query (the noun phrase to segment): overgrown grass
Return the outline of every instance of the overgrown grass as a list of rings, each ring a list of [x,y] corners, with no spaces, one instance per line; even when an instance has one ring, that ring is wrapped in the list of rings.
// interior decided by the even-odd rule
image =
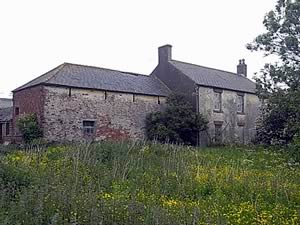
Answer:
[[[257,149],[231,147],[204,149],[166,145],[127,143],[103,143],[90,145],[50,147],[46,149],[36,148],[24,151],[16,151],[0,156],[0,224],[24,224],[29,225],[52,224],[166,224],[172,225],[181,224],[299,224],[300,184],[300,169],[298,165],[292,164],[288,161],[288,156],[280,153]]]

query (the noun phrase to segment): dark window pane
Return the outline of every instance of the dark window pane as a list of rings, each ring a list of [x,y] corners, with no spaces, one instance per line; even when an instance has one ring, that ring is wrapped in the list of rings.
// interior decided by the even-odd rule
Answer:
[[[15,110],[15,115],[19,115],[20,111],[19,113],[19,107],[16,107]]]
[[[10,124],[8,123],[6,123],[6,135],[7,137],[10,133]]]
[[[83,127],[94,127],[95,123],[95,121],[83,121]]]
[[[94,134],[95,132],[95,121],[90,121],[87,120],[83,121],[83,131],[84,135],[86,135],[90,136]]]
[[[215,127],[215,140],[216,144],[221,144],[222,142],[222,125],[216,124]]]

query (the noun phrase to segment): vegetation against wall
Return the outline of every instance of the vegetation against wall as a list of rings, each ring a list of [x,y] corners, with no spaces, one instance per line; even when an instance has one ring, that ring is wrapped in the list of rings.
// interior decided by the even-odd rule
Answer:
[[[28,114],[18,119],[17,124],[17,126],[22,135],[25,142],[28,143],[29,143],[37,139],[42,137],[42,132],[39,126],[36,114]]]
[[[256,79],[259,97],[264,101],[264,105],[259,123],[257,141],[261,143],[270,144],[286,144],[291,143],[297,133],[300,134],[300,43],[300,0],[293,1],[289,0],[278,0],[275,9],[269,12],[266,16],[263,22],[267,32],[258,36],[255,41],[247,46],[251,51],[263,51],[266,56],[275,54],[278,58],[278,62],[271,64],[266,64],[259,76]]]
[[[184,95],[172,94],[167,98],[165,111],[161,112],[154,112],[149,114],[146,119],[146,125],[147,137],[151,140],[157,140],[161,142],[180,143],[191,145],[197,145],[198,136],[199,132],[207,129],[207,122],[205,118],[200,114],[196,113],[191,104]]]
[[[170,145],[161,145],[114,143],[104,143],[86,146],[60,146],[43,149],[32,149],[25,151],[17,151],[0,155],[0,221],[1,225],[22,224],[26,225],[55,224],[63,225],[76,224],[81,225],[104,224],[119,224],[142,225],[161,224],[165,225],[222,224],[286,224],[293,225],[300,224],[299,214],[300,196],[300,172],[299,165],[291,162],[286,154],[272,152],[261,149],[257,150],[247,148],[243,149],[235,148],[203,149]]]

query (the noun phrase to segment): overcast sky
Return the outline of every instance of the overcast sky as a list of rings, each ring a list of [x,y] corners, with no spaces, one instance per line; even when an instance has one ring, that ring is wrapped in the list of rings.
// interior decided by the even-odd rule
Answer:
[[[64,62],[76,63],[139,73],[150,74],[157,64],[157,47],[170,43],[173,47],[173,58],[178,60],[229,71],[235,72],[238,59],[245,58],[248,65],[249,78],[262,67],[265,60],[262,55],[246,50],[245,45],[253,40],[256,36],[264,31],[262,23],[264,15],[275,6],[276,0],[217,0],[213,1],[201,0],[188,0],[182,1],[170,0],[59,0],[0,0],[0,97],[9,97],[12,90]]]

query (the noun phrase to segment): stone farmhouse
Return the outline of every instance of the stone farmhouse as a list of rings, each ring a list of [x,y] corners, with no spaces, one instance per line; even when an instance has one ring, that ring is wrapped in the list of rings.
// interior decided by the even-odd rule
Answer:
[[[174,92],[180,93],[188,95],[196,110],[207,118],[209,122],[208,126],[209,128],[207,132],[202,132],[199,136],[200,145],[205,146],[214,143],[248,143],[254,138],[256,129],[256,121],[259,111],[260,102],[256,94],[256,84],[247,78],[247,66],[244,59],[240,60],[237,66],[237,72],[233,73],[229,72],[174,60],[172,58],[172,45],[166,45],[159,48],[159,64],[150,75],[158,78]]]
[[[163,109],[166,97],[173,92],[186,94],[194,106],[196,111],[206,116],[209,121],[209,131],[199,133],[199,144],[204,146],[214,143],[232,142],[247,143],[255,136],[255,122],[258,114],[259,100],[255,93],[255,83],[247,78],[247,66],[244,60],[240,60],[237,69],[237,73],[233,73],[178,61],[172,59],[172,46],[166,45],[158,48],[159,64],[149,76],[133,73],[95,67],[66,63],[59,66],[13,91],[13,109],[12,122],[13,132],[16,142],[20,138],[20,134],[16,126],[16,122],[20,117],[30,113],[36,114],[46,141],[80,141],[91,138],[98,140],[110,139],[114,140],[133,139],[145,139],[145,118],[148,113]]]

